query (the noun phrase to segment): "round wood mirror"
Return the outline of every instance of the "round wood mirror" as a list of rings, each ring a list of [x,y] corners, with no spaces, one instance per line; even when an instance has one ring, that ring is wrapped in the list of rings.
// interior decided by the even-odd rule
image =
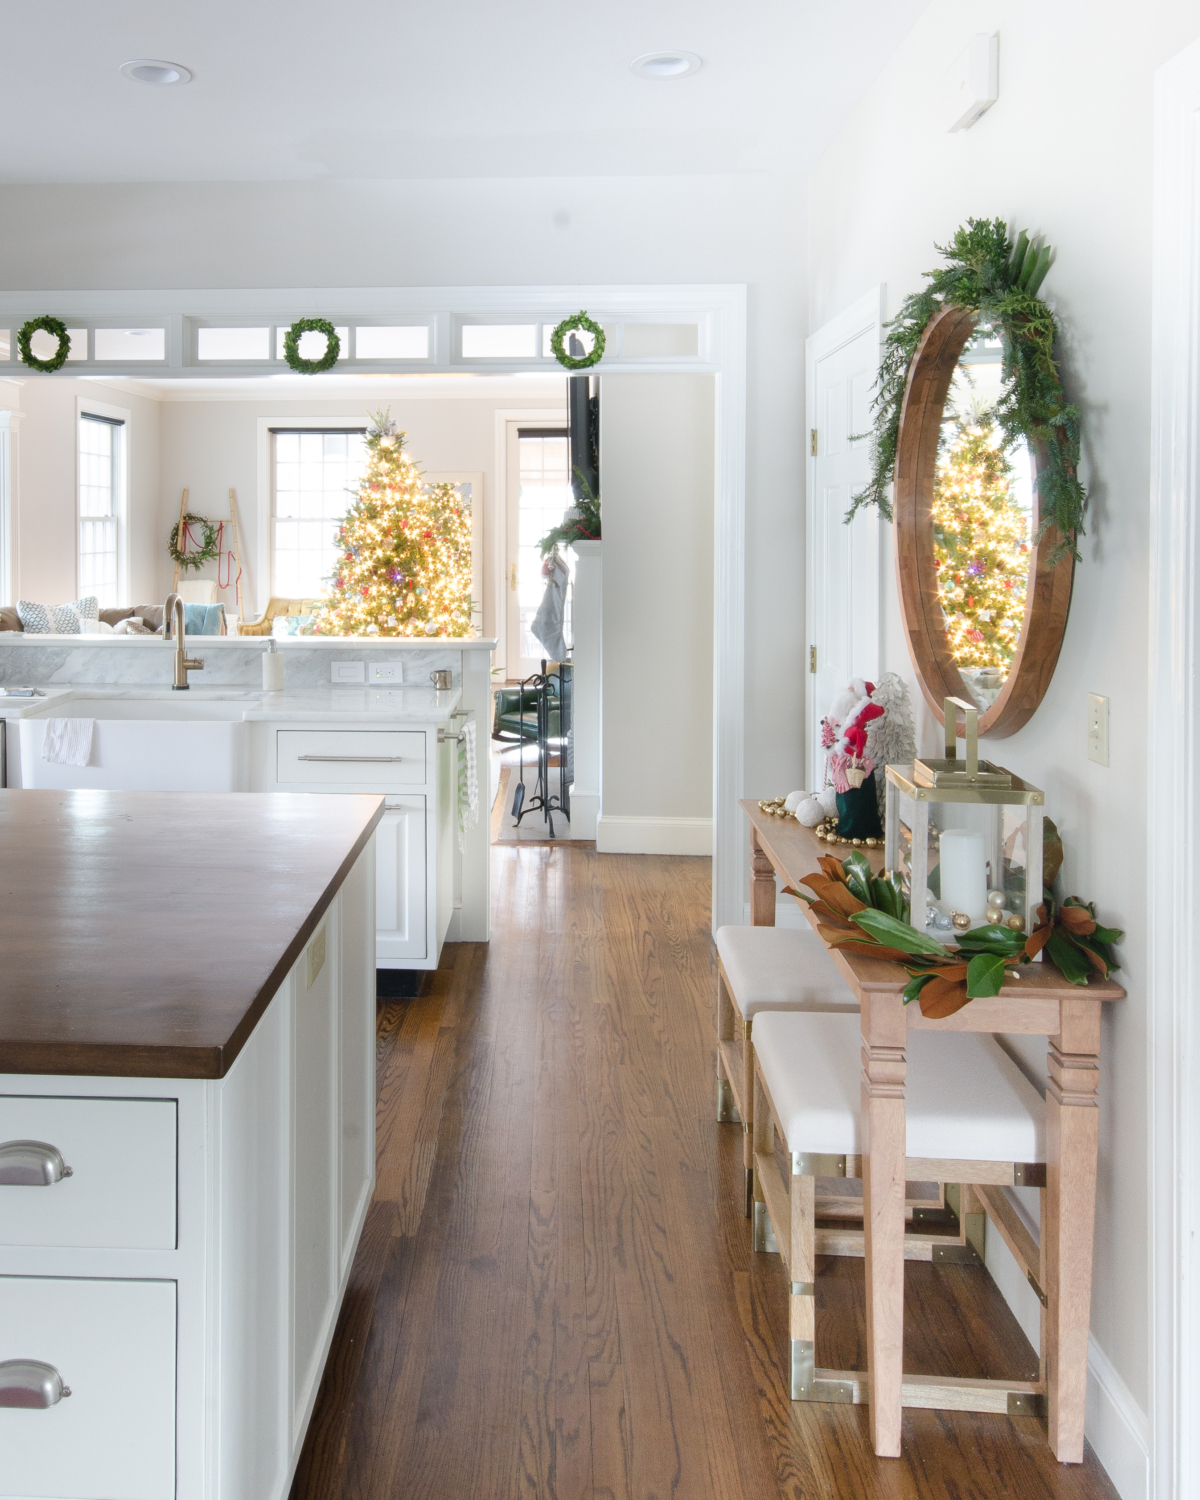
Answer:
[[[1044,696],[1058,660],[1070,605],[1074,565],[1069,554],[1051,568],[1048,561],[1060,537],[1052,527],[1034,549],[1039,520],[1036,481],[1045,457],[1025,446],[1003,453],[991,411],[1002,392],[1002,350],[999,337],[970,310],[948,305],[930,320],[911,364],[902,408],[895,469],[894,509],[899,593],[908,644],[924,696],[940,722],[948,695],[979,704],[979,734],[1004,738],[1027,723]]]

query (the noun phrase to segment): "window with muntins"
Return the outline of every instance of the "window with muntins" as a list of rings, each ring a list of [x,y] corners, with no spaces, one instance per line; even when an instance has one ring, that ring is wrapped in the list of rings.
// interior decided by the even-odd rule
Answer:
[[[337,528],[355,498],[366,460],[365,429],[298,430],[272,429],[273,455],[273,594],[287,598],[319,598],[333,574],[338,554],[335,539]]]
[[[125,422],[85,413],[79,416],[78,453],[78,596],[96,595],[101,608],[117,605],[120,582],[119,554],[122,504]]]
[[[564,513],[573,503],[570,475],[569,442],[566,432],[558,429],[519,429],[519,475],[517,577],[521,657],[527,661],[545,657],[545,649],[529,630],[542,600],[546,585],[542,573],[543,559],[539,545],[542,537],[562,522]],[[570,639],[570,618],[564,621],[565,632]]]

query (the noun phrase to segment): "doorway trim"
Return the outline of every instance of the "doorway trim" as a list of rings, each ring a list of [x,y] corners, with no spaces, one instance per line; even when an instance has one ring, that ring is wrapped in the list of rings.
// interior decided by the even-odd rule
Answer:
[[[1197,1140],[1200,1029],[1195,1018],[1196,975],[1200,972],[1200,925],[1195,920],[1200,891],[1200,826],[1197,673],[1200,669],[1200,619],[1194,598],[1200,578],[1200,416],[1200,77],[1200,43],[1195,43],[1159,70],[1155,82],[1153,297],[1152,319],[1149,702],[1169,705],[1180,721],[1180,755],[1153,759],[1158,772],[1148,780],[1146,901],[1148,942],[1146,986],[1148,1035],[1150,1264],[1150,1492],[1155,1500],[1185,1500],[1200,1487],[1200,1444],[1193,1417],[1200,1394],[1200,1286],[1200,1144]]]
[[[713,373],[716,377],[716,420],[714,588],[713,856],[712,927],[742,922],[749,877],[749,844],[738,802],[744,791],[745,686],[746,292],[745,284],[595,285],[100,291],[0,291],[0,319],[14,327],[52,302],[57,314],[82,327],[122,320],[140,328],[157,322],[167,330],[165,361],[149,365],[78,363],[41,379],[74,378],[84,374],[147,379],[250,378],[278,372],[278,363],[250,367],[186,363],[192,320],[229,319],[231,323],[291,320],[301,314],[382,319],[386,316],[427,317],[434,332],[430,359],[419,364],[379,361],[378,373],[541,373],[557,368],[543,357],[530,360],[465,361],[455,355],[452,333],[461,319],[558,321],[584,307],[600,323],[622,325],[598,373]],[[624,324],[697,324],[697,349],[693,354],[628,355],[624,350]],[[21,365],[11,361],[0,366],[0,376],[28,379]],[[277,394],[284,400],[290,392],[282,384]],[[330,395],[328,384],[312,389]]]

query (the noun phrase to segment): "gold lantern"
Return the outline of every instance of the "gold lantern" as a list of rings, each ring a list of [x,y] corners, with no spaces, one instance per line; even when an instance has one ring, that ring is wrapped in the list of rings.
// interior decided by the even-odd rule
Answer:
[[[946,759],[917,759],[910,765],[886,766],[885,855],[887,868],[900,872],[910,904],[910,924],[941,941],[953,940],[954,933],[991,922],[1030,932],[1036,924],[1036,911],[1043,898],[1043,837],[1044,793],[1005,769],[978,758],[978,709],[957,698],[945,699]],[[966,759],[957,758],[957,712],[965,716]]]

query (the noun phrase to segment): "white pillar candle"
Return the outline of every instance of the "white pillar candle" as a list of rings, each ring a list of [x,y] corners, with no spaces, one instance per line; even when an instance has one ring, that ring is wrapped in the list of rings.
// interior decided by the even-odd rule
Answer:
[[[949,829],[940,834],[940,892],[943,905],[948,912],[965,913],[974,920],[983,920],[987,901],[987,883],[984,834],[964,829]]]

